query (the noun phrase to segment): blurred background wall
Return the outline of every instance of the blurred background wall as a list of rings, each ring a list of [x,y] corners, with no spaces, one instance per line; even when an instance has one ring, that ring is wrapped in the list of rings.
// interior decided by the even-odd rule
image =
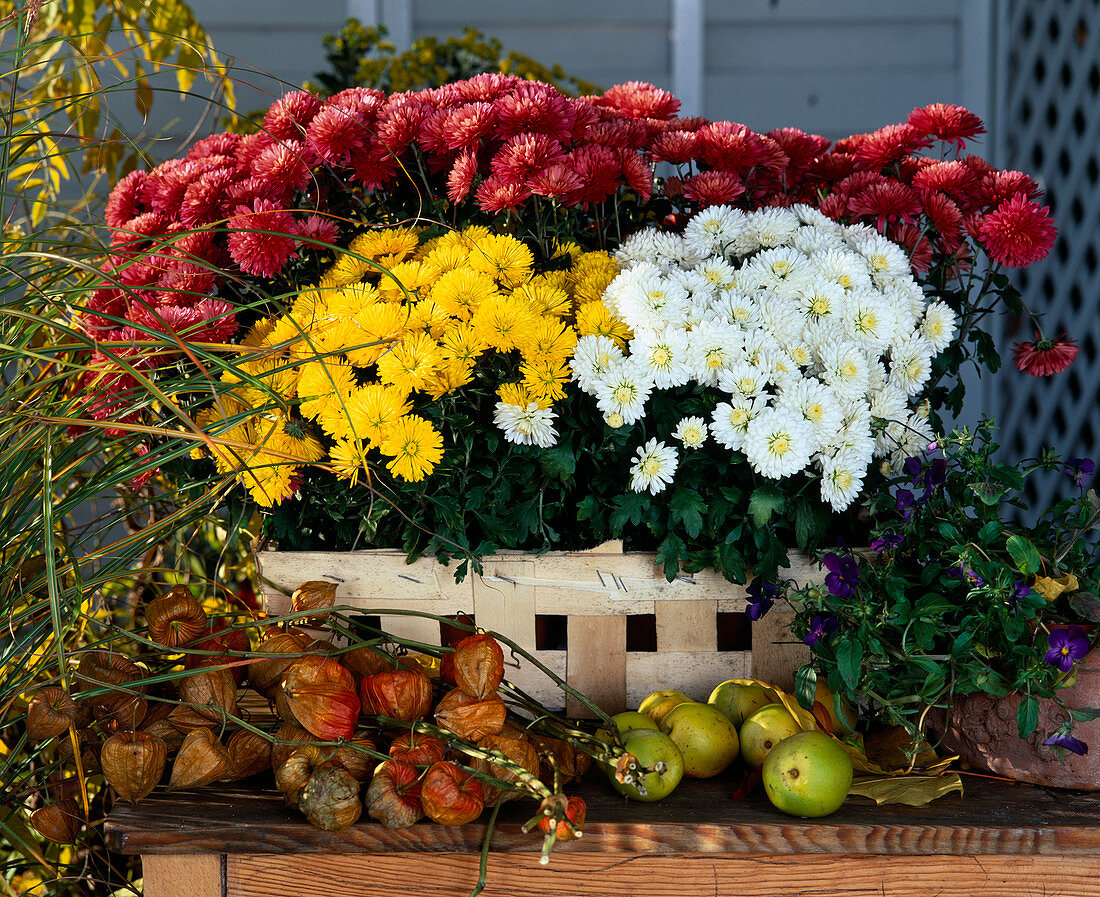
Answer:
[[[1093,455],[1099,447],[1100,317],[1096,312],[1100,283],[1100,149],[1100,0],[632,0],[628,3],[602,0],[312,0],[190,0],[221,53],[241,60],[241,109],[262,108],[289,86],[296,86],[324,67],[322,36],[338,30],[348,16],[385,25],[399,51],[418,38],[459,36],[467,26],[543,63],[561,65],[567,74],[604,86],[639,79],[673,91],[683,102],[683,114],[739,121],[759,131],[790,125],[834,139],[901,121],[916,106],[939,102],[963,104],[983,117],[990,133],[973,150],[1001,167],[1024,170],[1043,185],[1061,234],[1053,254],[1019,279],[1028,306],[1041,311],[1048,337],[1064,331],[1080,341],[1081,353],[1073,368],[1050,379],[1029,378],[1011,367],[1011,341],[1032,337],[1025,322],[1003,334],[1004,370],[967,390],[973,418],[986,411],[1002,423],[1002,443],[1021,458],[1051,443],[1070,456]]]

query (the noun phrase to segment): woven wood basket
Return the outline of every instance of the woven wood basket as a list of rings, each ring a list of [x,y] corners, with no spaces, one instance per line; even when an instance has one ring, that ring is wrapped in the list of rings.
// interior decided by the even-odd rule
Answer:
[[[438,615],[469,614],[479,626],[508,636],[608,713],[635,708],[650,691],[675,687],[694,699],[705,700],[714,686],[727,678],[756,677],[790,690],[795,671],[810,655],[787,629],[791,615],[778,605],[761,620],[747,627],[745,590],[709,570],[667,581],[651,553],[623,553],[621,542],[609,542],[590,551],[500,554],[484,560],[484,573],[456,584],[452,568],[426,557],[410,565],[401,551],[375,550],[342,553],[259,551],[257,556],[266,610],[274,616],[290,612],[289,594],[303,581],[324,579],[338,584],[337,602],[377,616],[385,631],[429,644],[440,644],[439,623],[429,619],[380,613],[384,609],[414,610]],[[562,693],[537,667],[510,659],[507,679],[549,707],[560,708]],[[801,583],[821,580],[822,571],[802,556],[793,554],[787,576]],[[570,714],[583,716],[582,707],[571,699],[565,709]]]

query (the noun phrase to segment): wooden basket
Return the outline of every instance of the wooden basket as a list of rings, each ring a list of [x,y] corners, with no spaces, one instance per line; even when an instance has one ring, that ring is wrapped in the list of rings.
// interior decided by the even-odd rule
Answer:
[[[413,610],[439,615],[470,614],[478,625],[511,638],[608,713],[634,708],[652,691],[671,687],[704,701],[715,684],[730,678],[756,677],[787,689],[793,688],[794,672],[810,655],[788,630],[791,614],[779,605],[746,632],[746,591],[710,570],[667,582],[652,553],[623,553],[621,542],[609,542],[590,551],[498,554],[484,560],[484,573],[456,584],[453,569],[427,557],[409,565],[400,550],[374,550],[344,553],[259,551],[257,557],[266,609],[272,616],[290,612],[290,592],[305,580],[327,580],[338,584],[337,602],[379,617],[383,630],[429,644],[440,644],[439,624],[431,619],[378,613],[383,609]],[[562,691],[535,666],[510,660],[507,679],[550,708],[561,708]],[[821,569],[796,553],[784,575],[801,583],[821,580]],[[571,699],[565,708],[570,715],[583,715],[583,707]],[[728,635],[741,627],[741,641]]]

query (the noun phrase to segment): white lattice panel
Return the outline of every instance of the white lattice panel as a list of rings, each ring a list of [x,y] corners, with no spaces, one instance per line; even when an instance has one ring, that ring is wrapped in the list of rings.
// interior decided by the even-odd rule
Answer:
[[[1100,358],[1096,349],[1100,346],[1100,183],[1100,0],[1007,0],[1002,4],[998,40],[1001,150],[996,161],[1000,167],[1025,171],[1041,182],[1060,233],[1052,254],[1016,279],[1028,306],[1041,314],[1046,335],[1055,337],[1063,330],[1079,340],[1080,354],[1070,370],[1049,378],[1033,378],[1016,371],[1011,362],[1011,341],[1032,338],[1026,322],[1004,334],[1002,353],[1006,367],[998,374],[992,410],[1002,425],[1001,441],[1014,458],[1034,457],[1044,445],[1052,445],[1068,456],[1095,456],[1100,446]],[[1067,491],[1065,478],[1049,477],[1035,483],[1032,498],[1044,502]]]

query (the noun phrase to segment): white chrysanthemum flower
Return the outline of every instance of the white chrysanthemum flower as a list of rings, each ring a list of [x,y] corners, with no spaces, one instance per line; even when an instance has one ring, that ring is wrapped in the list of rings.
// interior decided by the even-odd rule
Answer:
[[[823,231],[838,234],[843,231],[843,226],[827,216],[816,208],[804,203],[797,203],[790,207],[802,225],[814,227]]]
[[[716,302],[712,305],[710,313],[703,320],[711,320],[726,324],[737,325],[742,328],[749,328],[754,327],[758,319],[758,310],[756,300],[741,292],[731,291],[720,295]]]
[[[748,424],[742,449],[754,470],[758,473],[772,479],[779,479],[801,471],[808,465],[816,448],[811,424],[796,413],[769,407]]]
[[[660,492],[671,482],[678,464],[678,459],[675,449],[652,437],[646,444],[638,449],[634,457],[634,463],[631,469],[631,488],[636,492],[648,491],[654,495]]]
[[[630,344],[631,358],[641,366],[649,374],[657,388],[667,388],[686,384],[691,379],[692,371],[689,360],[688,341],[688,333],[675,327],[669,327],[661,331],[644,330],[636,332]]]
[[[695,251],[686,246],[682,238],[675,234],[650,228],[634,233],[622,242],[614,254],[617,262],[625,268],[641,263],[651,263],[663,268],[678,266],[691,257],[693,265],[697,260]]]
[[[866,259],[870,268],[872,278],[880,287],[894,279],[910,276],[910,263],[907,255],[901,247],[876,232],[864,235],[852,229],[849,236],[854,249]]]
[[[820,357],[821,377],[837,394],[841,399],[846,399],[862,397],[866,393],[868,377],[866,355],[854,344],[837,341],[822,347]]]
[[[791,209],[776,207],[755,210],[748,215],[751,229],[755,232],[757,245],[762,248],[781,246],[793,237],[800,227],[800,221]]]
[[[904,417],[907,412],[907,394],[895,384],[888,384],[882,388],[869,392],[870,412],[872,418],[880,418],[884,420],[892,420]]]
[[[583,391],[590,394],[595,394],[595,385],[604,378],[613,364],[622,360],[624,356],[617,343],[609,337],[601,335],[586,335],[578,339],[570,365],[574,379]]]
[[[625,421],[622,415],[617,412],[612,412],[604,415],[604,420],[607,426],[612,429],[619,429],[625,425]]]
[[[712,413],[711,434],[719,444],[732,451],[741,450],[748,426],[759,414],[769,407],[766,398],[762,397],[747,398],[740,395],[733,395],[728,402],[718,403]]]
[[[842,511],[848,508],[858,496],[863,486],[863,481],[866,474],[867,464],[848,452],[841,452],[823,459],[820,492],[822,501],[830,504],[835,511]]]
[[[823,278],[809,279],[799,287],[797,298],[803,313],[808,319],[817,320],[838,317],[844,309],[847,294],[844,288]]]
[[[805,378],[799,366],[785,350],[778,349],[768,357],[768,366],[765,370],[771,382],[781,389],[789,388]]]
[[[693,269],[694,273],[702,277],[717,290],[727,290],[733,285],[736,271],[722,255],[706,258]]]
[[[750,259],[741,270],[743,276],[754,278],[761,289],[777,289],[786,284],[790,285],[799,284],[811,271],[811,267],[805,254],[795,248],[787,246],[780,246],[760,252]]]
[[[553,425],[556,414],[549,408],[541,408],[534,401],[525,406],[499,402],[495,405],[494,422],[504,433],[506,439],[513,443],[523,445],[533,445],[548,449],[557,443],[557,433]]]
[[[831,250],[849,250],[850,248],[842,235],[843,229],[830,230],[820,227],[803,225],[794,235],[790,241],[790,245],[808,255]],[[835,227],[840,228],[835,222],[831,222]]]
[[[899,332],[908,332],[916,328],[923,317],[928,303],[923,290],[911,276],[898,278],[883,286],[881,291],[894,310],[898,323]]]
[[[934,301],[927,306],[920,327],[920,332],[928,341],[936,353],[943,351],[952,341],[956,333],[957,317],[954,311],[942,301]]]
[[[840,286],[846,291],[872,287],[869,265],[865,258],[852,250],[843,242],[839,245],[813,253],[811,260],[812,270],[822,279]]]
[[[914,333],[896,341],[890,350],[890,367],[888,383],[898,386],[908,396],[918,393],[930,377],[932,357],[935,353],[930,342],[921,333]]]
[[[770,379],[768,372],[746,361],[735,362],[732,367],[722,370],[718,375],[717,384],[720,389],[732,395],[740,395],[749,398],[763,394]]]
[[[786,408],[796,412],[813,426],[815,442],[819,445],[826,445],[834,438],[840,427],[842,416],[841,406],[835,394],[828,386],[814,378],[802,378],[785,388],[780,392],[776,402],[776,408]]]
[[[779,345],[800,337],[806,322],[795,299],[769,291],[759,295],[757,301],[759,325],[765,328]]]
[[[740,329],[734,326],[714,321],[702,321],[691,333],[689,354],[693,377],[703,385],[713,385],[717,383],[719,374],[741,359],[743,337]]]
[[[647,371],[628,357],[614,364],[596,388],[597,407],[606,415],[617,413],[621,415],[625,424],[631,424],[645,416],[645,404],[651,394],[654,384]]]
[[[896,318],[892,308],[886,301],[881,293],[871,290],[863,290],[849,294],[841,314],[841,324],[846,334],[859,345],[866,350],[878,353],[886,349],[894,339],[896,328]]]
[[[787,342],[783,347],[784,350],[795,364],[800,368],[806,368],[814,363],[814,354],[809,343],[801,333],[797,339]]]
[[[729,248],[747,226],[745,212],[723,205],[709,206],[692,217],[684,229],[683,238],[686,245],[701,258],[727,254]]]
[[[652,265],[636,267],[620,273],[615,280],[626,278],[615,292],[616,314],[634,330],[645,329],[660,329],[669,324],[680,322],[688,308],[687,292],[680,286],[657,272]]]
[[[698,449],[705,443],[708,433],[708,428],[704,419],[696,416],[689,416],[681,419],[671,435],[678,440],[687,448]]]

